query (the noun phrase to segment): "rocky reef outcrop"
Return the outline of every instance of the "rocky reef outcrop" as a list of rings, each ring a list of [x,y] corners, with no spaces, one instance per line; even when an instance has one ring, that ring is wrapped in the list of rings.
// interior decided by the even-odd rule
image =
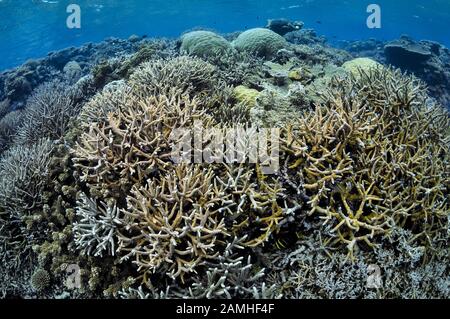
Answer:
[[[342,44],[342,48],[349,51],[356,57],[369,57],[381,63],[391,65],[413,74],[425,82],[428,86],[431,96],[438,100],[442,104],[450,108],[450,50],[444,46],[436,42],[424,40],[417,41],[405,35],[398,39],[393,41],[385,42],[373,39],[362,41],[347,42]]]

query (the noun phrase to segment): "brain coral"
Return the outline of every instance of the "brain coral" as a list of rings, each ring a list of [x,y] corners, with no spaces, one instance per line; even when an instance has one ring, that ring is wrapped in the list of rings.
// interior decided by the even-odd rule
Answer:
[[[262,28],[255,28],[246,31],[240,34],[237,39],[234,40],[233,44],[236,49],[240,51],[243,51],[254,54],[260,57],[266,58],[270,58],[274,56],[279,50],[285,48],[287,45],[287,43],[283,37],[272,31],[268,29]]]
[[[368,71],[375,68],[382,66],[381,64],[369,58],[357,58],[350,61],[345,62],[342,66],[345,70],[353,74],[354,75],[358,75],[359,71],[358,70],[360,69],[364,71]]]
[[[208,31],[194,31],[185,34],[181,37],[182,41],[181,48],[181,52],[201,57],[206,57],[213,56],[226,53],[232,49],[231,44],[227,40],[220,36],[212,32]]]

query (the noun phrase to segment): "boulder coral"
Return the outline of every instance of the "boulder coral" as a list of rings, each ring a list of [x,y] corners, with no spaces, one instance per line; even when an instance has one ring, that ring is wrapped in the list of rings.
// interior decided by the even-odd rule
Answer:
[[[345,62],[342,66],[346,71],[351,73],[354,75],[358,75],[359,71],[361,69],[367,72],[371,70],[371,69],[375,69],[382,66],[381,64],[369,58],[358,58]]]
[[[234,88],[233,93],[234,98],[240,103],[241,103],[247,107],[250,108],[254,107],[256,104],[256,100],[259,95],[260,92],[254,89],[251,89],[244,86],[238,86]]]
[[[182,40],[180,51],[183,53],[200,57],[208,57],[225,54],[232,50],[232,46],[226,39],[215,33],[208,31],[192,31],[181,36],[181,42]]]
[[[288,44],[284,38],[278,34],[268,29],[262,28],[255,28],[246,31],[242,33],[233,41],[233,45],[237,50],[247,52],[263,58],[268,59],[273,58],[280,49],[286,48]]]

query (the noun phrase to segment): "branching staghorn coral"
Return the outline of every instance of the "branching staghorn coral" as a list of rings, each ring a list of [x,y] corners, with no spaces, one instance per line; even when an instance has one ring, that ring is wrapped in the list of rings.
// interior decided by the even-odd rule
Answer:
[[[0,101],[0,121],[10,110],[10,103],[9,99],[4,99],[6,100]]]
[[[375,244],[377,235],[388,235],[395,225],[414,231],[416,238],[429,243],[428,238],[438,235],[444,227],[450,207],[447,196],[449,183],[449,118],[445,111],[437,106],[428,107],[424,88],[412,78],[395,71],[380,68],[367,72],[361,71],[358,77],[353,76],[343,79],[334,79],[331,90],[324,97],[325,103],[286,130],[283,148],[291,179],[299,182],[302,194],[307,196],[310,215],[319,216],[324,222],[332,225],[331,235],[335,244],[340,243],[346,244],[351,255],[358,243],[363,242],[370,246]]]
[[[161,95],[172,96],[188,96],[197,99],[199,105],[208,112],[212,113],[223,104],[230,104],[231,90],[226,81],[219,77],[219,70],[213,65],[199,58],[187,56],[181,56],[175,58],[155,60],[144,63],[131,75],[129,84],[134,94],[142,98],[150,96],[157,96]]]
[[[221,104],[213,110],[212,115],[217,121],[227,125],[240,124],[244,124],[249,122],[250,118],[250,114],[249,109],[247,106],[240,103],[233,105],[229,104]]]
[[[77,248],[87,255],[98,256],[102,256],[105,250],[107,255],[114,256],[115,252],[116,242],[115,234],[117,228],[119,211],[115,203],[107,204],[102,202],[99,206],[93,199],[89,199],[83,192],[80,196],[76,210],[76,215],[79,217],[79,221],[73,223],[74,241]]]
[[[153,95],[180,95],[187,94],[191,96],[205,94],[211,91],[217,83],[217,71],[214,66],[198,58],[186,56],[183,56],[170,59],[163,59],[146,62],[140,65],[130,77],[130,84],[135,91],[144,93],[148,96]]]
[[[228,236],[225,226],[223,216],[220,212],[220,198],[223,191],[214,181],[213,170],[204,170],[197,166],[182,163],[163,175],[158,179],[148,181],[145,187],[134,187],[127,199],[127,209],[123,211],[124,216],[122,224],[125,228],[120,230],[118,251],[123,255],[122,259],[135,258],[134,262],[143,273],[153,273],[161,267],[168,267],[166,271],[170,277],[175,278],[194,271],[207,260],[218,257],[221,242]]]
[[[173,129],[194,127],[198,119],[206,129],[213,127],[214,121],[201,110],[193,99],[160,96],[147,98],[137,97],[120,111],[109,113],[107,123],[93,123],[81,137],[73,152],[74,166],[80,169],[82,181],[86,182],[92,197],[104,201],[113,198],[122,207],[117,228],[118,247],[117,254],[123,261],[130,259],[138,266],[138,272],[147,277],[159,272],[183,280],[185,273],[195,272],[207,260],[216,258],[224,248],[227,236],[232,233],[245,235],[247,230],[253,229],[245,246],[256,246],[268,241],[271,234],[278,230],[277,224],[283,217],[283,211],[277,202],[277,197],[281,192],[280,186],[274,180],[266,180],[257,164],[237,164],[227,159],[229,165],[216,163],[204,171],[201,165],[173,163],[173,146],[177,144],[172,135]],[[202,147],[207,147],[218,130],[212,130],[202,141]],[[240,148],[247,152],[252,141],[251,136],[247,136]],[[94,229],[102,229],[102,225],[95,226],[96,220],[91,220]],[[126,195],[127,204],[123,203]]]
[[[75,96],[76,92],[72,90],[68,83],[57,80],[43,84],[38,87],[33,94],[28,100],[26,108],[23,116],[24,118],[23,123],[18,130],[16,139],[18,144],[28,144],[36,142],[38,139],[43,138],[57,139],[62,137],[67,130],[70,119],[78,114],[81,106],[75,102]]]
[[[130,87],[124,82],[119,85],[115,86],[111,90],[106,86],[101,92],[97,94],[83,106],[80,112],[79,117],[82,126],[88,127],[95,122],[106,122],[108,119],[108,114],[118,111],[129,103],[132,103],[133,96]]]
[[[269,286],[263,281],[265,274],[265,269],[257,267],[251,263],[251,255],[246,258],[235,251],[244,249],[246,237],[238,238],[235,237],[232,241],[228,243],[223,253],[213,262],[208,262],[208,269],[206,273],[206,278],[195,278],[193,283],[189,289],[189,297],[197,299],[202,298],[228,298],[226,299],[237,298],[272,299],[281,297],[281,295],[277,295],[275,285]]]
[[[122,111],[110,114],[107,123],[94,123],[87,132],[83,133],[73,151],[75,167],[81,170],[81,180],[89,185],[92,196],[107,198],[113,196],[120,198],[123,192],[128,193],[134,183],[143,184],[150,175],[156,172],[168,170],[172,153],[172,145],[171,136],[173,128],[191,127],[195,119],[203,119],[206,123],[213,121],[199,109],[196,100],[191,100],[184,98],[160,96],[131,100]]]
[[[283,190],[278,182],[262,174],[259,167],[253,167],[243,164],[234,164],[228,165],[224,164],[218,174],[217,179],[220,184],[222,184],[228,196],[223,199],[222,209],[228,216],[228,222],[234,234],[242,236],[247,235],[248,239],[243,245],[251,247],[262,245],[270,239],[271,235],[279,230],[278,225],[284,217],[285,210],[278,202],[283,196]]]
[[[251,87],[260,83],[263,76],[263,65],[264,61],[248,53],[235,51],[231,51],[226,53],[218,55],[213,55],[207,58],[208,62],[216,66],[221,71],[217,74],[226,84],[234,86],[243,85]]]
[[[45,184],[45,179],[48,173],[48,167],[52,150],[52,143],[46,139],[41,139],[35,144],[28,146],[17,145],[4,152],[0,160],[0,210],[4,211],[20,219],[25,213],[29,213],[32,210],[38,208],[42,203],[42,191]]]
[[[287,298],[304,299],[315,298],[348,298],[354,299],[359,298],[404,298],[408,299],[423,298],[446,298],[450,295],[449,276],[447,267],[449,255],[447,251],[441,250],[434,260],[424,264],[421,260],[421,255],[425,252],[425,247],[411,244],[411,240],[414,236],[411,232],[398,228],[393,228],[390,238],[385,237],[380,242],[377,250],[358,254],[353,262],[349,261],[343,249],[333,249],[328,246],[322,230],[317,229],[310,235],[297,241],[294,247],[269,253],[268,259],[266,282],[277,287],[278,292]]]
[[[148,281],[136,288],[131,287],[118,293],[122,298],[131,299],[175,299],[182,298],[201,299],[205,298],[212,299],[250,298],[265,299],[281,298],[281,295],[276,293],[276,289],[275,285],[269,286],[263,281],[265,274],[265,269],[259,267],[251,263],[251,256],[244,257],[238,251],[244,252],[243,242],[247,240],[245,237],[241,238],[234,237],[226,246],[223,252],[214,259],[205,262],[205,271],[190,276],[189,281],[185,286],[180,286],[177,282],[167,283],[167,287],[159,288],[161,282],[156,282]]]
[[[17,131],[18,127],[23,119],[23,112],[24,111],[20,110],[10,112],[0,119],[0,153],[7,149],[12,143],[14,139],[16,131]]]
[[[345,254],[340,253],[331,263],[328,257],[337,253],[333,250],[324,252],[319,259],[323,271],[308,278],[309,273],[279,272],[291,284],[305,276],[308,281],[298,289],[282,288],[279,277],[267,286],[267,273],[253,263],[254,252],[260,249],[270,250],[273,243],[279,249],[291,249],[293,238],[303,238],[320,228],[325,249],[347,247],[350,255],[366,245],[376,247],[398,227],[410,230],[411,241],[438,251],[445,241],[444,222],[448,208],[443,196],[448,190],[448,138],[444,129],[446,120],[437,107],[429,107],[421,88],[411,79],[392,71],[377,70],[344,79],[335,79],[323,100],[311,113],[297,114],[300,118],[283,132],[280,172],[269,176],[262,174],[262,164],[234,161],[216,162],[213,154],[211,163],[195,164],[173,163],[171,149],[178,142],[170,139],[174,128],[192,128],[197,120],[203,120],[203,126],[212,130],[203,137],[201,148],[206,151],[216,136],[223,135],[229,127],[219,124],[234,122],[220,115],[220,108],[208,110],[204,99],[222,95],[216,100],[227,101],[227,92],[217,92],[218,82],[213,85],[216,89],[210,90],[207,84],[194,87],[165,82],[169,74],[180,74],[166,69],[175,60],[166,60],[146,74],[153,62],[142,65],[131,78],[129,91],[115,95],[106,90],[92,102],[92,115],[72,152],[74,163],[92,199],[90,204],[115,203],[117,211],[114,235],[101,238],[112,238],[117,248],[114,252],[121,268],[134,263],[135,282],[131,285],[115,285],[112,290],[124,297],[157,298],[197,298],[277,296],[286,292],[287,296],[344,297],[375,296],[365,292],[361,284],[349,285],[352,276],[365,279],[367,265],[360,262],[361,254],[354,254],[356,263],[336,270],[335,260],[345,261]],[[245,236],[242,250],[228,259],[223,259],[232,238]],[[254,140],[239,139],[244,153]],[[94,229],[102,229],[97,217],[87,223]],[[412,191],[417,184],[429,191]],[[426,157],[434,165],[434,169],[427,169]],[[109,245],[107,250],[102,250],[104,255],[113,255]],[[155,73],[164,85],[151,78]],[[433,180],[441,171],[443,178]],[[433,238],[432,243],[426,243],[427,237]]]

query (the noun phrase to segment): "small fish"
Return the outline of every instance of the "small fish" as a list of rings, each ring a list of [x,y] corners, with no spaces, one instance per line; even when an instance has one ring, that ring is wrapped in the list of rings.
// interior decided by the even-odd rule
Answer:
[[[317,24],[321,24],[323,23],[319,20],[317,20],[316,22]]]
[[[411,17],[418,19],[420,19],[420,16],[416,15],[414,15]]]

